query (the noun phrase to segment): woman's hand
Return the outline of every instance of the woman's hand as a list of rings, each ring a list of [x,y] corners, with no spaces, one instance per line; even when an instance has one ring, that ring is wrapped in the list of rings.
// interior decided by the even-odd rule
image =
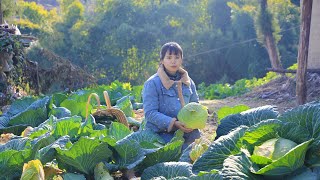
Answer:
[[[193,129],[185,127],[184,123],[181,122],[177,120],[177,121],[174,122],[174,126],[175,126],[183,131],[183,132],[188,133],[192,132],[193,130]]]

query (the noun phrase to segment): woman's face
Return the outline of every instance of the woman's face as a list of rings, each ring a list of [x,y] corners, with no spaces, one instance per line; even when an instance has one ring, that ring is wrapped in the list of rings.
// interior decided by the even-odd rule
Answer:
[[[168,73],[172,74],[173,76],[176,73],[181,66],[182,64],[182,58],[180,53],[175,55],[173,51],[170,55],[170,53],[168,50],[165,55],[163,60],[161,62],[164,66]]]

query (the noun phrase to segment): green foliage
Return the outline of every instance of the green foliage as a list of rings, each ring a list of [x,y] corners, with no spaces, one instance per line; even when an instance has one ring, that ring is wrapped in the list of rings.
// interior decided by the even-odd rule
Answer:
[[[17,5],[19,8],[19,20],[14,20],[14,23],[18,25],[21,31],[25,34],[31,34],[39,36],[39,40],[43,43],[43,39],[51,33],[53,33],[53,26],[54,22],[58,21],[59,19],[56,8],[54,8],[51,10],[47,10],[41,5],[34,2],[32,2],[18,1]]]
[[[134,117],[133,107],[131,102],[130,100],[130,96],[126,95],[128,96],[125,96],[121,98],[118,101],[117,99],[116,107],[122,110],[127,117]]]
[[[16,2],[11,0],[2,0],[1,2],[2,6],[1,8],[3,15],[4,18],[9,18],[13,15],[15,15],[15,14],[18,9],[16,5]]]
[[[127,54],[127,59],[123,62],[121,75],[123,80],[127,82],[132,82],[135,84],[143,84],[144,80],[145,79],[149,77],[150,72],[148,72],[149,69],[154,70],[155,68],[155,64],[147,60],[150,58],[154,58],[155,60],[154,53],[150,55],[154,57],[148,57],[151,56],[147,53],[139,53],[137,48],[134,45],[132,48],[128,49]]]
[[[38,47],[48,49],[89,71],[99,78],[103,78],[109,83],[117,79],[123,81],[130,82],[134,85],[140,85],[149,77],[156,72],[159,57],[158,53],[161,45],[168,41],[178,41],[184,49],[184,65],[197,85],[201,82],[208,84],[220,82],[225,83],[234,83],[239,79],[259,77],[266,73],[265,68],[270,66],[265,48],[258,42],[259,38],[256,34],[257,26],[256,19],[259,5],[257,1],[246,0],[242,1],[234,0],[227,1],[221,0],[200,0],[196,2],[188,0],[184,1],[172,0],[168,1],[124,0],[108,0],[86,1],[59,0],[58,7],[51,10],[46,10],[40,5],[33,2],[18,1],[17,4],[20,10],[15,21],[23,33],[31,33],[39,39]],[[271,16],[264,16],[271,18],[274,34],[277,38],[282,64],[286,67],[296,61],[299,29],[295,28],[299,23],[299,9],[289,1],[283,0],[269,1],[268,12]],[[40,62],[39,56],[32,56],[30,60]],[[225,95],[221,94],[214,96],[223,97],[236,92],[230,92]],[[13,1],[3,0],[3,4],[10,3],[14,5]],[[293,30],[278,33],[289,28]],[[223,90],[229,87],[218,87]],[[262,24],[270,24],[263,20]],[[245,42],[249,39],[253,41]]]
[[[236,114],[244,111],[250,109],[250,107],[245,105],[240,104],[238,105],[237,105],[233,107],[231,107],[225,106],[221,108],[217,111],[218,119],[219,121],[225,117],[232,114]]]
[[[7,32],[0,32],[0,52],[5,52],[11,54],[12,54],[18,50],[22,48],[22,45],[20,40],[18,36],[13,35]]]
[[[254,78],[250,80],[244,79],[237,80],[234,85],[231,85],[227,83],[223,84],[211,84],[207,86],[203,83],[199,84],[198,87],[198,91],[200,96],[206,99],[222,99],[230,96],[234,96],[243,94],[247,92],[256,87],[258,87],[267,83],[274,79],[278,78],[280,76],[273,72],[268,72],[265,77],[257,79],[258,78]]]
[[[28,2],[20,1],[19,4],[23,9],[22,12],[22,17],[24,17],[28,19],[31,22],[35,24],[41,25],[41,23],[45,23],[45,22],[49,15],[48,11],[44,9],[44,7],[35,3],[36,2]]]

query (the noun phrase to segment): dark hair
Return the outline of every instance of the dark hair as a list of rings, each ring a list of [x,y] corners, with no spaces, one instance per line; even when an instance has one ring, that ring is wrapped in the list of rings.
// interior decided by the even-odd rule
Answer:
[[[181,47],[178,43],[174,42],[167,42],[169,43],[165,43],[162,47],[160,53],[160,60],[163,60],[167,51],[169,51],[169,55],[170,54],[174,53],[175,55],[180,54],[182,59],[183,57],[183,51]]]

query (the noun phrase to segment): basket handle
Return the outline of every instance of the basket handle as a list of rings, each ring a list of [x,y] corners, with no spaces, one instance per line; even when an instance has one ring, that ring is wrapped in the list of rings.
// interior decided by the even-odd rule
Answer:
[[[100,110],[100,105],[101,105],[99,96],[95,93],[91,93],[88,98],[86,105],[86,120],[88,117],[89,113],[88,113],[90,101],[91,101],[91,97],[94,96],[95,97],[98,104],[97,110]]]
[[[110,98],[107,91],[103,91],[105,101],[106,101],[107,108],[111,109],[110,108],[112,107],[111,104]]]

